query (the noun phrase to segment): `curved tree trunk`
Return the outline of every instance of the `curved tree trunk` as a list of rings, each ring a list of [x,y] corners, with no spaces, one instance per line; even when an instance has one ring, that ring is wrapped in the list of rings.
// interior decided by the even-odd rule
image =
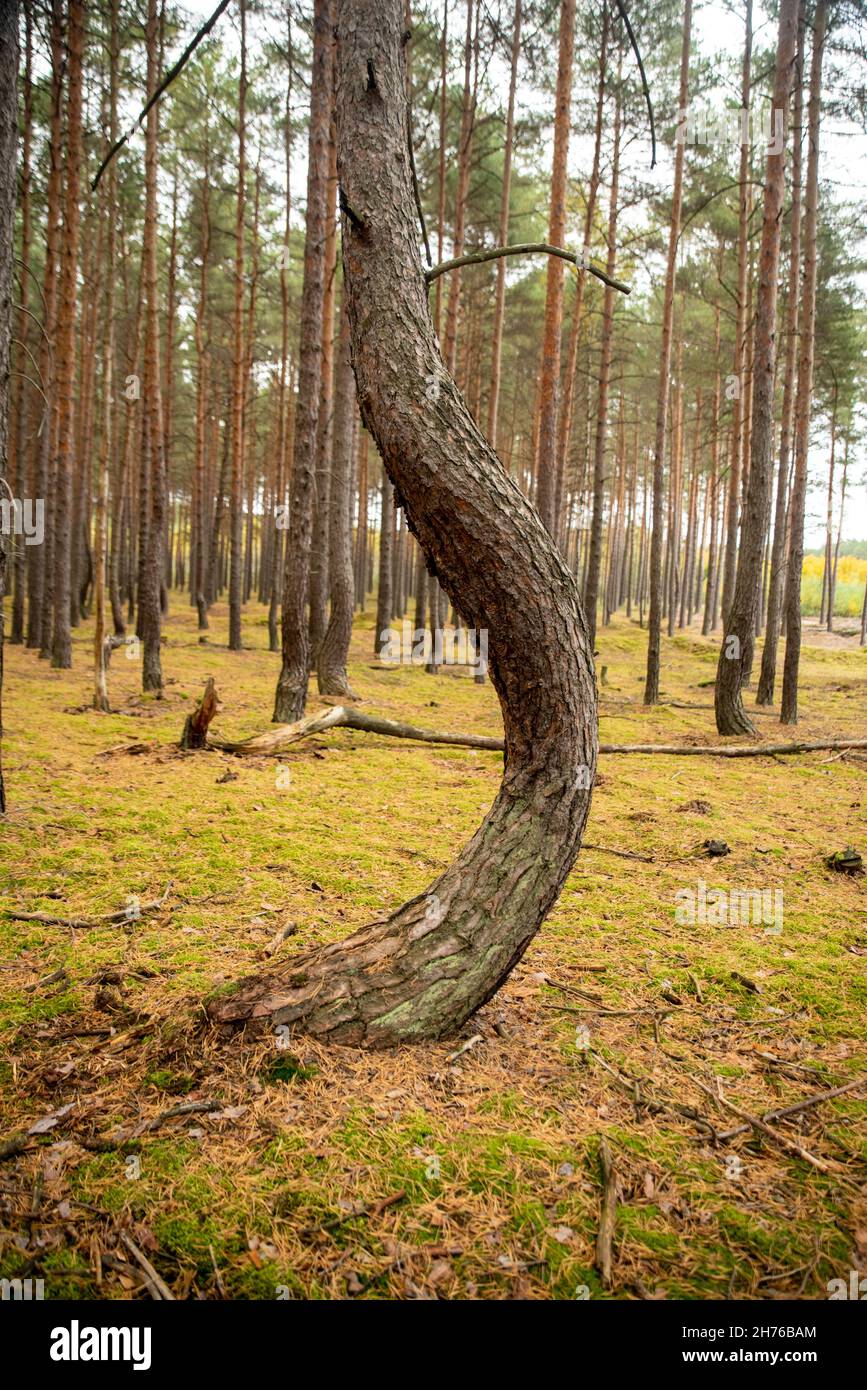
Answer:
[[[281,970],[243,982],[235,993],[210,1002],[209,1017],[223,1023],[289,1024],[339,1042],[377,1046],[443,1036],[461,1024],[494,993],[523,954],[555,900],[577,854],[589,807],[597,754],[597,717],[592,662],[585,620],[575,584],[536,513],[504,472],[444,367],[432,324],[417,243],[407,144],[402,0],[340,0],[338,21],[338,158],[344,200],[343,261],[353,360],[363,419],[374,437],[414,533],[444,588],[469,625],[488,629],[489,671],[503,710],[506,750],[504,779],[490,811],[475,835],[428,891],[341,942],[298,957]],[[430,403],[425,389],[431,378],[441,383],[437,401]]]

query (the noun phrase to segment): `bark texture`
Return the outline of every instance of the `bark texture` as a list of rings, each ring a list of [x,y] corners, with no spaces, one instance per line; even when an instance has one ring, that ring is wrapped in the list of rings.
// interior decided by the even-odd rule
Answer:
[[[752,670],[764,542],[771,499],[774,432],[774,388],[776,361],[776,316],[781,224],[785,186],[785,158],[788,111],[797,45],[797,0],[781,0],[771,127],[776,132],[779,119],[779,148],[773,148],[767,155],[757,309],[754,333],[752,416],[750,435],[750,464],[734,593],[725,624],[715,686],[716,729],[722,734],[755,733],[755,726],[743,707],[741,692]]]
[[[675,154],[674,182],[664,297],[662,335],[656,416],[653,475],[653,502],[650,556],[650,603],[647,664],[644,703],[650,705],[658,703],[659,687],[663,588],[662,580],[664,468],[671,366],[676,262],[681,220],[684,154],[684,143],[678,143]],[[689,60],[691,36],[692,0],[686,0],[683,23],[679,92],[679,110],[686,112],[689,96]]]
[[[318,686],[321,694],[352,697],[346,666],[352,631],[354,608],[351,521],[351,494],[353,475],[355,408],[355,391],[349,349],[348,316],[342,308],[335,375],[331,489],[330,494],[330,552],[329,563],[331,610],[328,625],[318,653]]]
[[[17,78],[19,51],[18,36],[18,4],[11,0],[0,11],[0,491],[5,496],[8,471],[8,458],[13,276],[14,216],[16,193],[15,169],[18,129],[17,122]],[[3,603],[8,562],[7,539],[0,529],[0,739],[2,734],[3,641],[4,635]],[[2,749],[0,749],[0,815],[5,813],[6,805],[2,763]]]
[[[282,664],[275,697],[274,722],[285,722],[300,718],[305,710],[309,674],[308,599],[313,517],[315,455],[322,369],[321,346],[323,319],[329,127],[329,70],[332,36],[330,28],[331,0],[317,0],[314,9],[314,42],[311,89],[304,275],[300,320],[299,384],[292,457],[290,523],[286,541],[281,630]]]
[[[819,193],[819,143],[821,108],[821,79],[828,14],[827,0],[819,0],[814,21],[808,120],[808,153],[804,205],[804,271],[802,287],[798,379],[795,409],[795,469],[790,508],[790,526],[785,601],[786,643],[780,718],[782,723],[795,724],[798,717],[798,681],[801,640],[800,588],[803,563],[804,531],[810,415],[815,347],[818,203]]]
[[[225,1023],[289,1024],[334,1041],[376,1046],[444,1036],[460,1025],[494,993],[521,957],[556,899],[577,854],[589,807],[597,753],[596,699],[586,624],[575,584],[535,511],[505,475],[501,463],[480,432],[444,366],[430,317],[417,243],[407,141],[402,0],[341,0],[338,15],[338,158],[343,200],[343,262],[354,366],[363,420],[375,439],[413,531],[444,589],[469,625],[488,629],[489,671],[503,710],[506,753],[503,783],[483,824],[451,865],[420,896],[341,942],[297,958],[278,972],[254,978],[209,1004],[210,1018]],[[434,403],[427,388],[432,377],[441,384]]]

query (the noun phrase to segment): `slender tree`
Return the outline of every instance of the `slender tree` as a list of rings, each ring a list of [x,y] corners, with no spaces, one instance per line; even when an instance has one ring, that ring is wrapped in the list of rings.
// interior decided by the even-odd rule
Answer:
[[[13,264],[14,254],[14,219],[16,196],[16,157],[18,134],[18,75],[19,49],[17,0],[11,0],[0,8],[0,492],[7,494],[11,357]],[[3,605],[8,565],[8,538],[0,526],[0,815],[5,814],[7,807],[2,761],[3,720],[2,715],[4,627]]]
[[[560,374],[564,263],[560,257],[550,256],[547,263],[545,311],[538,401],[538,433],[537,506],[543,522],[552,535],[556,534],[557,518],[555,514],[558,387]],[[570,124],[575,21],[575,0],[562,0],[560,11],[558,65],[555,99],[554,136],[548,231],[548,244],[559,247],[564,246],[566,223],[566,187]]]
[[[52,666],[67,669],[72,665],[71,642],[71,568],[73,481],[75,457],[75,420],[76,308],[80,218],[80,177],[82,157],[82,85],[84,46],[84,9],[81,0],[69,0],[67,31],[68,74],[67,83],[64,213],[60,250],[59,304],[56,351],[57,365],[58,427],[56,473]]]
[[[499,243],[504,246],[508,243],[509,235],[511,180],[515,124],[515,106],[518,68],[521,46],[522,0],[515,0],[512,31],[509,89],[507,104],[503,158],[503,170],[499,222]],[[497,440],[501,371],[502,344],[505,310],[506,259],[501,257],[496,264],[496,285],[494,319],[491,349],[491,369],[488,400],[487,434],[493,448],[497,450]]]
[[[94,593],[95,601],[93,708],[102,711],[109,711],[106,651],[106,579],[108,536],[108,507],[111,458],[115,433],[114,366],[115,344],[115,275],[117,168],[114,160],[109,168],[103,210],[106,227],[105,305],[104,312],[102,375],[103,414],[97,486]],[[116,142],[118,129],[119,0],[111,0],[109,42],[109,114],[108,137],[110,147]]]
[[[802,286],[798,380],[794,419],[795,468],[790,507],[790,529],[786,583],[786,639],[780,719],[783,724],[795,724],[798,717],[798,682],[801,642],[800,584],[803,566],[804,520],[815,341],[818,201],[819,195],[819,141],[821,110],[821,78],[828,17],[828,0],[818,0],[814,17],[808,111],[808,151],[804,198],[804,265]]]
[[[238,7],[240,23],[240,66],[238,92],[238,154],[235,226],[235,264],[233,314],[232,474],[231,481],[230,520],[231,549],[229,603],[229,650],[241,650],[243,484],[245,449],[244,413],[246,381],[246,361],[243,307],[245,272],[246,99],[247,95],[246,46],[246,0],[239,0]]]
[[[315,0],[309,133],[305,257],[300,323],[299,380],[292,463],[290,515],[282,596],[282,664],[276,692],[273,721],[290,722],[302,716],[306,703],[309,669],[308,600],[316,438],[322,369],[321,345],[323,312],[328,164],[330,71],[332,36],[331,0]]]
[[[794,80],[794,107],[792,133],[792,200],[790,216],[786,315],[786,347],[783,371],[783,394],[773,540],[771,552],[765,636],[757,694],[757,706],[773,705],[786,558],[786,534],[789,496],[788,489],[797,372],[798,330],[800,300],[801,188],[805,3],[801,0],[798,17],[798,42]]]
[[[681,219],[684,157],[684,142],[679,139],[675,153],[674,179],[663,307],[662,337],[657,397],[653,473],[653,500],[650,557],[650,607],[648,623],[648,652],[644,702],[649,705],[659,702],[659,686],[662,608],[663,595],[662,574],[664,485],[664,466],[668,417],[676,263]],[[692,0],[685,0],[682,35],[679,87],[679,108],[681,120],[685,119],[689,97],[689,62],[691,35]]]
[[[157,177],[159,132],[158,103],[154,102],[147,114],[145,140],[145,205],[142,267],[144,290],[144,345],[142,393],[143,406],[143,482],[147,483],[139,502],[147,517],[140,567],[139,610],[139,633],[143,646],[142,686],[144,691],[160,695],[162,690],[161,636],[164,535],[166,519],[166,489],[160,353],[160,304],[158,282],[157,244]],[[147,69],[147,92],[152,95],[156,90],[160,73],[159,19],[156,0],[148,0],[146,29]]]
[[[330,506],[330,551],[329,566],[331,609],[329,621],[318,655],[318,684],[320,693],[352,698],[346,667],[351,637],[354,608],[354,592],[351,539],[351,501],[356,413],[354,379],[350,360],[348,315],[342,304],[335,373],[334,412]]]
[[[715,685],[715,710],[718,733],[731,734],[755,732],[754,724],[745,711],[741,693],[752,671],[763,552],[771,499],[774,432],[774,391],[776,360],[776,317],[781,225],[785,187],[785,164],[789,101],[796,57],[798,0],[781,0],[771,116],[772,139],[767,152],[758,290],[755,321],[749,475],[735,588],[725,623]]]

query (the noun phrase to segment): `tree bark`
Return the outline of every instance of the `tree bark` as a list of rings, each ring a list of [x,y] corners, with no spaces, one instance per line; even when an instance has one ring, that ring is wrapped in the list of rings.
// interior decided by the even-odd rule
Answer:
[[[792,159],[792,203],[790,221],[785,360],[778,474],[765,636],[757,695],[757,706],[765,706],[773,704],[779,635],[784,595],[788,490],[798,350],[798,331],[800,299],[801,222],[801,190],[805,3],[801,0],[798,16],[798,40],[794,78],[793,150]]]
[[[662,568],[665,446],[667,433],[676,260],[680,232],[684,155],[684,143],[678,143],[676,148],[672,205],[663,311],[662,337],[656,415],[653,475],[653,499],[650,554],[650,607],[648,623],[648,651],[644,703],[650,705],[658,703],[659,693],[662,605]],[[686,112],[689,96],[689,62],[692,10],[692,0],[685,0],[682,36],[679,93],[679,110]]]
[[[8,472],[13,270],[14,252],[14,221],[16,197],[16,158],[18,134],[18,73],[19,51],[17,0],[11,0],[0,8],[0,487],[5,497]],[[8,561],[6,537],[0,527],[0,816],[6,812],[6,797],[2,761],[2,713],[4,624],[3,609]]]
[[[557,534],[556,498],[558,389],[560,370],[563,291],[563,265],[559,258],[551,257],[547,264],[546,295],[539,397],[539,424],[537,505],[543,522],[552,536]],[[564,245],[566,225],[566,181],[570,125],[575,19],[575,0],[562,0],[560,12],[558,70],[555,97],[555,113],[548,237],[549,244]],[[591,629],[595,630],[595,615],[589,614]]]
[[[609,388],[613,348],[614,288],[606,284],[603,305],[593,476],[593,505],[587,575],[583,596],[592,650],[595,644],[602,552],[605,473],[605,453]],[[618,85],[615,107],[608,227],[607,272],[612,276],[615,262],[618,206],[621,116],[618,70]],[[609,527],[609,538],[613,540],[613,528]],[[540,453],[540,468],[543,461]]]
[[[390,626],[393,614],[393,548],[395,503],[393,486],[384,468],[382,474],[379,549],[379,565],[376,619],[374,635],[374,652],[378,655],[385,640],[382,633]]]
[[[804,207],[804,271],[802,287],[798,380],[795,410],[795,469],[790,506],[790,531],[786,583],[786,645],[780,720],[785,724],[798,723],[798,681],[801,640],[800,588],[803,563],[804,527],[811,399],[812,393],[816,307],[819,138],[821,111],[821,75],[828,15],[828,0],[818,0],[814,21],[808,116],[808,152]]]
[[[62,6],[59,0],[52,0],[50,33],[51,69],[50,131],[48,145],[49,169],[46,192],[44,274],[42,295],[44,306],[43,333],[40,337],[39,367],[46,398],[41,434],[37,442],[33,496],[45,499],[45,538],[42,546],[30,546],[31,564],[29,580],[28,647],[38,648],[40,657],[47,658],[51,655],[53,591],[52,559],[54,529],[54,468],[53,445],[56,417],[56,378],[54,368],[54,347],[56,330],[59,225],[58,214],[61,199],[63,46]]]
[[[509,88],[506,119],[499,226],[499,245],[507,245],[509,231],[511,178],[515,121],[515,105],[518,64],[521,46],[522,0],[515,0],[513,20]],[[494,451],[498,446],[497,438],[501,369],[501,355],[505,308],[505,289],[506,263],[503,257],[498,261],[491,354],[491,370],[488,401],[487,434]]]
[[[66,121],[66,180],[63,227],[60,243],[61,258],[57,339],[57,387],[59,422],[55,491],[54,562],[54,614],[51,665],[62,669],[71,667],[71,625],[70,621],[73,476],[75,440],[74,402],[76,341],[75,333],[80,216],[79,198],[82,149],[82,75],[84,44],[84,10],[81,0],[70,0],[67,27],[68,79]]]
[[[497,990],[522,955],[552,906],[576,857],[588,811],[596,761],[597,729],[592,658],[578,592],[539,518],[508,478],[447,373],[436,341],[417,244],[406,129],[402,0],[341,0],[338,15],[338,160],[344,198],[343,261],[354,365],[361,409],[406,511],[407,520],[447,593],[469,624],[489,632],[489,673],[502,705],[507,752],[503,783],[490,811],[471,841],[427,892],[342,942],[295,959],[287,969],[242,983],[236,994],[212,1000],[208,1011],[214,1021],[292,1024],[333,1041],[378,1046],[444,1036],[459,1026]],[[431,407],[424,392],[431,376],[440,383],[439,400]]]
[[[346,669],[354,611],[354,592],[351,539],[351,497],[354,451],[355,402],[354,379],[350,360],[348,316],[344,304],[341,309],[334,393],[334,422],[332,446],[332,471],[330,495],[330,551],[329,564],[331,609],[329,622],[318,653],[318,687],[321,694],[352,697]]]
[[[145,294],[144,364],[142,389],[143,419],[148,466],[142,475],[149,487],[139,503],[147,520],[143,555],[140,559],[139,629],[143,645],[142,688],[159,696],[162,690],[161,637],[164,536],[166,516],[166,487],[160,357],[160,310],[157,267],[157,219],[158,105],[154,103],[147,115],[145,150],[145,215],[142,264]],[[147,52],[147,82],[149,94],[155,91],[159,80],[158,19],[156,0],[148,0],[146,32]]]
[[[323,316],[329,129],[329,70],[332,41],[331,0],[316,0],[314,11],[314,45],[311,84],[304,278],[300,320],[299,384],[293,446],[290,523],[287,535],[281,630],[282,664],[275,697],[274,722],[287,722],[301,717],[305,708],[309,675],[308,598],[313,509],[314,468],[322,366],[321,344]]]
[[[559,403],[557,429],[556,474],[554,511],[562,530],[563,499],[566,487],[567,457],[572,436],[576,368],[583,321],[583,313],[588,271],[584,268],[577,268],[575,299],[572,311],[566,365],[563,378],[562,396]],[[603,0],[601,34],[594,137],[594,152],[591,173],[586,195],[583,252],[589,257],[600,177],[600,167],[609,35],[609,13],[608,0]]]
[[[730,463],[722,590],[722,621],[727,621],[736,574],[740,496],[745,428],[744,391],[745,341],[748,329],[747,294],[749,263],[748,237],[751,194],[749,183],[750,145],[748,131],[742,128],[740,139],[738,262],[738,276],[733,374],[735,392],[733,402]],[[744,53],[742,63],[741,108],[742,119],[746,120],[750,103],[753,30],[752,14],[753,0],[746,0]]]
[[[323,302],[322,355],[319,408],[314,469],[314,503],[311,546],[309,590],[309,657],[312,670],[318,666],[319,648],[328,624],[330,507],[334,397],[334,337],[336,272],[338,255],[336,215],[337,180],[336,173],[336,148],[332,123],[329,129],[329,142],[326,204],[325,283]],[[328,97],[329,109],[333,107],[335,57],[332,44],[328,73],[329,89]]]
[[[726,616],[715,685],[715,714],[719,734],[754,733],[756,728],[744,708],[741,693],[751,674],[754,653],[756,620],[764,543],[771,498],[774,433],[774,390],[776,359],[776,316],[781,224],[785,186],[785,157],[790,96],[796,56],[798,0],[781,0],[771,125],[775,140],[779,122],[779,148],[770,145],[766,165],[757,308],[755,321],[749,475],[735,585],[731,605]]]
[[[238,154],[235,223],[235,252],[233,318],[232,465],[230,501],[230,567],[228,648],[234,652],[241,649],[243,483],[245,450],[244,403],[246,384],[246,359],[243,317],[244,268],[245,262],[246,100],[247,87],[246,64],[246,17],[245,0],[239,0],[240,38],[240,65],[238,99]]]
[[[475,96],[471,80],[473,53],[473,36],[474,0],[466,0],[467,16],[464,50],[464,82],[459,143],[453,251],[453,259],[463,256],[464,246],[467,198],[469,189],[470,165],[475,122]],[[446,316],[444,356],[449,373],[454,377],[457,355],[458,322],[461,291],[461,273],[459,268],[451,278]],[[441,190],[444,189],[444,107],[442,107],[440,158]],[[478,16],[476,12],[476,43],[478,40]],[[444,28],[443,44],[447,41]],[[443,50],[443,64],[447,58]]]
[[[105,649],[106,625],[106,581],[110,466],[115,436],[116,413],[114,375],[115,325],[115,272],[117,165],[112,163],[108,179],[103,216],[107,226],[107,242],[105,276],[106,290],[102,379],[103,410],[99,465],[96,516],[94,593],[95,597],[93,708],[106,713],[110,708],[107,684],[107,667]],[[112,146],[117,138],[117,101],[119,42],[118,0],[111,0],[110,47],[109,142]]]

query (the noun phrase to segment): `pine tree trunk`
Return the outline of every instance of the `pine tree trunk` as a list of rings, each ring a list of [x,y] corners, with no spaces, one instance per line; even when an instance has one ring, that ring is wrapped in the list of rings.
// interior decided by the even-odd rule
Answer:
[[[157,266],[157,204],[158,102],[149,111],[146,120],[145,160],[145,216],[142,260],[145,296],[144,363],[142,391],[148,490],[140,499],[147,523],[143,555],[140,559],[139,629],[143,645],[142,689],[160,696],[162,690],[161,637],[164,536],[166,517],[166,489],[160,357],[160,313]],[[148,0],[146,32],[147,56],[147,91],[153,93],[159,80],[158,33],[159,27],[156,0]]]
[[[450,597],[471,625],[489,632],[490,674],[502,704],[507,752],[503,783],[491,810],[470,842],[427,892],[342,942],[308,953],[211,1001],[208,1014],[216,1022],[291,1025],[332,1041],[379,1046],[446,1036],[492,996],[522,956],[557,897],[580,846],[595,772],[597,733],[592,658],[577,589],[538,517],[504,472],[445,371],[431,319],[417,243],[406,133],[407,115],[402,46],[403,0],[341,0],[338,15],[338,168],[347,208],[343,226],[344,272],[355,371],[362,412],[406,509],[408,522]],[[425,381],[431,374],[443,384],[435,412],[426,407]]]
[[[246,383],[246,358],[243,311],[245,255],[246,107],[246,17],[245,0],[239,0],[240,36],[240,67],[238,101],[238,156],[235,219],[235,259],[233,317],[232,467],[230,502],[230,567],[228,648],[234,651],[241,650],[243,484],[245,451],[244,402]]]
[[[575,300],[572,311],[566,365],[563,375],[562,394],[558,410],[554,515],[562,521],[567,469],[567,457],[572,436],[575,382],[579,343],[583,326],[583,311],[587,280],[587,270],[578,268],[576,272]],[[607,0],[603,0],[593,159],[591,173],[587,189],[584,225],[584,249],[588,255],[593,231],[599,183],[609,35],[609,9]]]
[[[291,107],[294,53],[291,4],[286,2],[287,41],[287,75],[284,114],[284,152],[286,183],[284,231],[280,267],[281,327],[281,349],[278,408],[279,419],[271,541],[269,610],[268,615],[269,651],[280,651],[278,613],[282,595],[282,575],[285,495],[290,451],[292,442],[288,417],[293,391],[289,362],[289,296],[288,281],[291,214],[291,181],[293,134]]]
[[[9,0],[0,9],[0,484],[5,497],[9,460],[9,429],[14,243],[14,226],[17,189],[16,160],[18,133],[18,73],[19,51],[17,0]],[[5,596],[8,561],[7,538],[0,527],[0,741],[3,733],[2,709],[4,629],[3,601]],[[7,805],[0,743],[0,816],[6,813]]]
[[[774,432],[774,391],[776,356],[776,317],[781,225],[785,188],[785,156],[789,109],[797,46],[797,0],[781,0],[774,86],[771,129],[780,135],[767,154],[757,305],[755,319],[749,473],[735,585],[730,609],[726,617],[715,686],[715,709],[717,729],[720,734],[755,733],[755,726],[743,707],[742,692],[750,677],[754,655],[756,619],[772,484]]]
[[[315,456],[321,380],[329,129],[330,57],[333,42],[331,0],[316,0],[314,11],[314,44],[311,83],[304,279],[301,302],[299,379],[291,478],[291,496],[282,599],[282,664],[275,697],[274,722],[292,722],[304,715],[309,671],[308,604]]]
[[[663,308],[662,338],[657,399],[653,475],[653,502],[651,532],[649,580],[650,601],[647,664],[644,703],[650,705],[658,702],[659,690],[662,607],[662,566],[665,450],[668,418],[669,382],[671,370],[672,335],[676,260],[680,230],[684,156],[684,144],[679,142],[676,148],[671,217]],[[682,36],[679,93],[679,109],[686,112],[689,96],[689,62],[692,10],[692,0],[685,0]]]
[[[757,706],[773,705],[779,636],[784,594],[789,477],[798,349],[798,332],[800,297],[801,193],[805,2],[800,0],[798,19],[798,41],[794,79],[794,107],[792,137],[792,204],[790,218],[789,256],[787,290],[786,353],[783,371],[783,397],[781,419],[778,474],[765,636],[757,693]]]
[[[379,545],[379,566],[376,621],[374,633],[374,653],[379,654],[387,638],[382,635],[390,626],[393,615],[393,547],[394,525],[394,488],[384,468],[382,475]]]
[[[58,437],[55,492],[54,561],[54,612],[51,665],[58,668],[68,668],[72,665],[70,616],[73,490],[72,483],[75,460],[75,407],[76,313],[80,215],[79,199],[82,150],[82,75],[84,44],[84,9],[81,0],[70,0],[66,35],[68,70],[66,121],[64,217],[60,248],[61,257],[56,352],[58,412]]]
[[[606,283],[604,294],[594,453],[593,504],[587,577],[583,596],[592,650],[595,644],[602,554],[606,440],[608,401],[613,345],[614,288]],[[618,204],[621,115],[618,80],[617,95],[615,106],[611,179],[608,224],[607,273],[612,277],[615,269]],[[557,347],[557,365],[559,370],[559,346]],[[544,455],[540,455],[540,465],[544,466]],[[544,516],[540,497],[540,513]],[[551,244],[563,244],[552,239]],[[560,258],[551,257],[549,263]],[[549,528],[555,534],[552,523]]]
[[[804,202],[804,268],[802,286],[798,380],[794,420],[795,469],[790,506],[790,529],[786,581],[786,641],[780,721],[785,724],[798,723],[798,681],[801,641],[800,589],[803,564],[804,526],[810,415],[813,376],[816,305],[819,142],[821,110],[821,79],[828,14],[828,0],[818,0],[814,21],[808,113],[808,152]]]
[[[336,147],[332,124],[329,135],[329,154],[326,210],[325,289],[323,304],[322,358],[319,408],[315,457],[315,489],[310,568],[309,657],[312,670],[317,667],[319,648],[328,623],[330,507],[334,397],[334,314],[337,258],[336,213]],[[334,53],[332,46],[329,74],[329,107],[333,107]]]
[[[744,363],[746,359],[745,341],[748,329],[747,290],[749,266],[748,236],[751,204],[751,189],[749,183],[749,167],[750,151],[748,131],[742,127],[740,137],[738,271],[734,356],[732,377],[734,389],[726,532],[723,567],[722,610],[724,624],[727,619],[736,575],[740,498],[744,458],[745,412]],[[752,45],[753,41],[752,0],[746,0],[744,53],[742,62],[741,115],[745,125],[750,102]]]
[[[464,52],[464,82],[459,143],[453,251],[453,258],[459,258],[464,252],[466,205],[469,188],[470,168],[475,119],[475,103],[471,79],[473,52],[473,32],[474,0],[466,0],[467,16]],[[454,378],[457,356],[458,319],[462,278],[460,268],[451,274],[446,318],[444,352],[447,369]],[[440,152],[441,162],[444,157],[444,114],[442,115]],[[444,176],[441,165],[441,188],[444,189]]]
[[[509,88],[503,158],[503,172],[499,224],[499,245],[508,245],[511,183],[515,120],[515,105],[518,64],[521,48],[522,0],[515,0],[513,20]],[[497,451],[497,440],[501,369],[501,359],[505,306],[506,257],[502,257],[496,263],[496,288],[491,353],[491,369],[488,400],[487,434],[493,448]]]
[[[48,149],[49,166],[46,195],[46,228],[42,300],[44,305],[43,332],[40,336],[39,368],[46,399],[34,456],[33,496],[45,499],[45,538],[42,545],[29,547],[28,594],[29,598],[27,646],[38,650],[41,658],[50,656],[53,583],[51,572],[54,528],[52,444],[55,430],[56,400],[53,346],[56,332],[58,229],[58,213],[61,195],[62,74],[63,70],[62,8],[59,0],[51,0],[50,46],[51,54],[50,127]]]
[[[113,160],[109,168],[103,215],[106,225],[106,256],[105,275],[106,293],[101,390],[103,398],[102,432],[99,463],[96,514],[94,594],[95,602],[93,708],[106,713],[110,708],[107,684],[106,635],[106,571],[107,563],[109,482],[115,432],[116,407],[114,378],[115,324],[115,271],[117,166]],[[111,0],[110,48],[109,145],[113,146],[117,136],[117,100],[119,45],[119,0]]]
[[[561,350],[564,263],[560,257],[550,256],[547,263],[546,295],[539,394],[537,489],[537,504],[541,518],[551,535],[556,535],[558,519],[556,514],[557,428]],[[548,244],[563,247],[566,231],[566,178],[570,127],[575,19],[575,0],[562,0],[560,11],[558,69],[555,97],[554,135],[548,233]],[[595,632],[595,610],[588,612],[592,632]]]
[[[349,324],[345,305],[341,307],[340,326],[335,373],[334,416],[330,502],[330,550],[329,565],[331,608],[329,623],[321,644],[318,657],[318,687],[321,694],[353,698],[346,670],[354,611],[354,593],[351,540],[351,497],[354,450],[355,386],[349,354]]]
[[[20,278],[18,329],[17,334],[22,352],[21,373],[18,379],[14,413],[9,424],[9,472],[14,475],[13,494],[21,499],[28,495],[27,471],[25,465],[31,411],[34,405],[24,376],[31,374],[30,357],[31,322],[29,312],[31,265],[31,186],[32,110],[32,12],[29,6],[25,10],[25,63],[23,81],[23,131],[20,188],[22,272]],[[19,644],[24,642],[25,552],[40,548],[18,545],[15,549],[13,564],[13,604],[10,643]],[[31,490],[30,497],[41,496]]]

